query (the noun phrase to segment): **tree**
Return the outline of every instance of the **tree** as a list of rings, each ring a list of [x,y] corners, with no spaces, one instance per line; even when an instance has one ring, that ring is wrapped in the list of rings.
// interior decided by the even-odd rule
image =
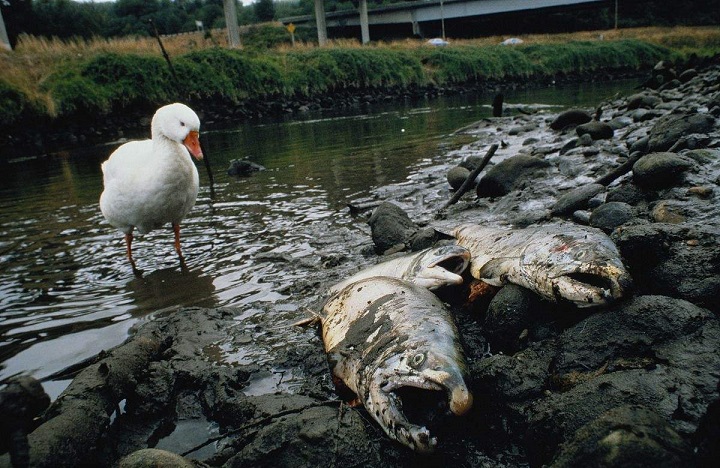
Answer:
[[[255,15],[258,21],[262,22],[271,21],[274,19],[275,13],[275,8],[272,0],[258,0],[254,5]]]

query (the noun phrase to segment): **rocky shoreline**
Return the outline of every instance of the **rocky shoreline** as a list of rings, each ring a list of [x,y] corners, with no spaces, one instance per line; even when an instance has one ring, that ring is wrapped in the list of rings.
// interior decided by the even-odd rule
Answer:
[[[429,466],[455,464],[462,466],[711,466],[719,456],[720,412],[720,154],[720,65],[680,74],[659,65],[655,76],[664,75],[663,85],[569,114],[520,113],[484,120],[458,131],[474,140],[459,150],[445,151],[441,163],[420,169],[406,182],[374,190],[375,199],[358,204],[373,209],[369,237],[354,233],[327,233],[315,241],[319,263],[308,265],[306,281],[286,286],[284,292],[293,296],[301,319],[305,310],[316,310],[327,288],[375,259],[432,243],[436,235],[462,223],[478,223],[517,229],[558,218],[603,229],[615,242],[634,281],[634,294],[607,308],[583,309],[546,302],[519,286],[505,285],[495,295],[468,305],[465,286],[440,292],[454,313],[464,345],[475,403],[471,412],[440,430],[437,454],[420,456],[389,440],[362,408],[350,408],[336,396],[317,330],[292,328],[304,341],[304,346],[286,346],[277,330],[293,325],[274,323],[271,304],[261,324],[238,329],[242,309],[187,309],[171,312],[139,326],[128,341],[88,364],[37,422],[22,422],[32,404],[19,409],[17,423],[6,423],[6,433],[28,432],[29,451],[18,443],[14,453],[29,457],[31,466],[49,466],[61,463],[112,466],[128,455],[119,466],[148,466],[163,460],[178,466]],[[469,170],[495,142],[501,146],[472,193],[446,209],[453,178]],[[217,357],[227,344],[267,349],[266,359],[250,364],[227,364]],[[195,429],[196,442],[186,437],[182,449],[162,442],[182,427]],[[256,390],[262,376],[281,374],[264,392]],[[216,433],[206,431],[211,422]]]

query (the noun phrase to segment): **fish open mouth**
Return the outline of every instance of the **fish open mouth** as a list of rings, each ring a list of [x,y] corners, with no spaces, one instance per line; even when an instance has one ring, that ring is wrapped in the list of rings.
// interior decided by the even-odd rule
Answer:
[[[430,267],[438,267],[459,275],[462,274],[467,267],[469,262],[469,256],[467,257],[462,256],[458,255],[454,255],[436,262],[430,265]]]
[[[573,272],[559,277],[555,279],[553,287],[554,295],[558,301],[571,301],[581,306],[590,306],[604,304],[612,301],[621,297],[625,291],[632,284],[628,274],[612,275],[605,275],[582,272]]]
[[[388,404],[386,409],[382,413],[383,424],[389,435],[404,444],[419,452],[432,452],[437,444],[437,437],[430,434],[442,428],[450,419],[454,415],[461,415],[468,411],[472,405],[472,396],[465,385],[445,385],[432,380],[411,378],[411,380],[388,382],[381,389]],[[437,372],[449,376],[446,372],[439,371]]]
[[[399,401],[399,405],[405,417],[410,424],[427,427],[429,430],[433,430],[439,426],[449,418],[452,414],[449,408],[448,395],[444,389],[437,389],[421,388],[409,386],[404,386],[393,391]]]

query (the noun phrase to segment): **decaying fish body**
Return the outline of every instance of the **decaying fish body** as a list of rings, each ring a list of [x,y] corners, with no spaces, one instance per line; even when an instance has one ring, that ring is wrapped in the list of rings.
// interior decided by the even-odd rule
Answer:
[[[389,260],[367,268],[330,288],[330,293],[333,294],[338,292],[348,285],[363,279],[379,276],[393,277],[407,280],[431,290],[445,285],[461,284],[463,280],[460,275],[464,272],[470,262],[470,252],[465,248],[458,245],[448,245],[426,249],[412,254]]]
[[[425,288],[401,279],[386,277],[373,277],[348,285],[326,303],[322,323],[323,340],[333,374],[355,393],[367,410],[390,437],[417,451],[428,452],[433,450],[437,442],[425,425],[428,420],[417,421],[420,414],[426,412],[431,420],[437,413],[462,415],[472,407],[472,396],[466,384],[466,366],[456,327],[449,312],[438,298]]]
[[[631,279],[622,262],[619,252],[610,238],[598,229],[572,224],[552,224],[515,230],[507,230],[471,225],[458,226],[452,233],[460,245],[470,250],[472,257],[470,269],[472,276],[496,286],[509,282],[523,286],[552,301],[570,301],[581,307],[602,305],[622,297],[631,286]]]

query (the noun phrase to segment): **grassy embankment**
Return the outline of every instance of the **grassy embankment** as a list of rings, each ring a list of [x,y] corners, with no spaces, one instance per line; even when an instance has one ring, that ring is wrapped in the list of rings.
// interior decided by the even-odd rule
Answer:
[[[454,41],[447,47],[434,47],[412,40],[363,46],[351,41],[338,41],[322,49],[310,44],[299,44],[295,47],[281,44],[273,48],[247,46],[242,51],[222,48],[222,34],[210,39],[192,34],[163,39],[180,81],[177,85],[154,40],[150,38],[66,42],[23,37],[14,52],[0,52],[0,125],[9,126],[40,120],[46,122],[85,116],[101,117],[127,109],[150,108],[175,100],[239,104],[248,99],[271,99],[275,97],[311,97],[340,90],[364,90],[376,88],[446,85],[504,79],[539,79],[556,75],[610,70],[647,68],[660,60],[682,59],[692,53],[706,56],[720,52],[720,28],[643,28],[554,35],[520,36],[526,43],[516,46],[500,46],[501,37]]]

